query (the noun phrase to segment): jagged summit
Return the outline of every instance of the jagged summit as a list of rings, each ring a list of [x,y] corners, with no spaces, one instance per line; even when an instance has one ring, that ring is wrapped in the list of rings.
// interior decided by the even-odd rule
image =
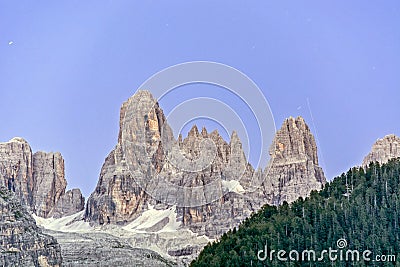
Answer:
[[[204,127],[193,126],[184,139],[181,134],[175,139],[162,109],[149,91],[141,90],[122,104],[120,112],[120,126],[118,140],[115,147],[106,158],[101,170],[96,188],[89,197],[83,216],[91,225],[108,225],[113,228],[119,225],[124,228],[147,217],[153,223],[146,226],[141,223],[137,225],[143,233],[152,233],[157,240],[166,239],[158,233],[161,228],[170,232],[173,225],[172,235],[190,231],[190,238],[204,236],[215,238],[236,226],[265,204],[279,205],[284,201],[291,202],[300,197],[307,197],[311,191],[320,189],[325,182],[323,171],[319,166],[315,141],[304,119],[300,117],[286,119],[277,133],[270,150],[274,161],[264,170],[255,171],[246,158],[239,135],[235,130],[225,140],[217,130],[209,131]],[[32,154],[31,148],[21,140],[15,138],[14,142],[0,143],[0,182],[15,192],[22,201],[41,217],[63,217],[83,208],[84,202],[79,190],[65,191],[64,163],[61,154],[39,152]],[[171,248],[169,239],[163,254],[190,257],[195,256],[203,246],[197,245],[187,248],[188,240],[184,238]],[[164,214],[161,218],[156,214]]]
[[[208,132],[205,126],[203,126],[201,131],[201,135],[204,137],[208,136]]]
[[[4,142],[0,142],[0,144],[15,143],[19,143],[28,144],[28,143],[24,138],[20,137],[14,137],[8,141]]]
[[[23,204],[30,208],[32,212],[41,217],[49,217],[53,216],[58,217],[69,215],[83,209],[84,205],[84,199],[80,193],[75,192],[75,198],[79,200],[78,203],[72,202],[65,191],[67,183],[65,177],[64,164],[64,160],[60,152],[53,153],[39,152],[33,153],[29,144],[22,138],[12,138],[9,142],[0,143],[0,185],[5,187],[14,192]],[[64,205],[60,208],[61,201]]]
[[[237,131],[235,130],[233,130],[231,134],[231,140],[233,138],[237,138],[238,136]]]
[[[295,200],[300,196],[304,197],[308,195],[311,190],[320,190],[326,182],[326,178],[322,169],[318,163],[318,156],[316,143],[314,137],[305,121],[302,117],[293,118],[289,117],[283,123],[281,127],[277,132],[273,143],[270,148],[270,154],[273,161],[271,166],[266,173],[266,181],[267,187],[266,191],[272,192],[268,194],[271,199],[273,204],[280,204],[284,201],[291,202]]]
[[[149,90],[137,90],[137,92],[130,98],[134,97],[135,98],[146,98],[154,100],[154,98],[152,94]]]
[[[156,186],[158,197],[169,199],[180,197],[194,203],[204,203],[197,206],[176,206],[180,224],[196,233],[214,237],[235,226],[264,204],[279,204],[285,201],[291,202],[301,196],[305,198],[313,189],[320,189],[325,180],[322,170],[318,165],[315,141],[303,118],[287,118],[277,136],[271,150],[278,159],[266,178],[261,171],[255,171],[247,160],[237,131],[233,131],[228,142],[223,139],[216,129],[210,133],[202,126],[201,133],[195,124],[184,139],[181,134],[175,139],[161,108],[148,91],[139,91],[122,105],[119,140],[115,148],[106,159],[101,171],[99,181],[95,190],[90,196],[85,213],[85,220],[95,224],[124,224],[135,219],[151,206],[168,208],[165,203],[153,198],[152,183],[160,177],[167,177],[171,183],[189,190],[177,195],[169,192],[167,188],[163,189],[162,184]],[[203,158],[210,151],[200,151],[201,147],[210,141],[214,142],[210,149],[215,149],[210,160]],[[194,171],[192,165],[199,160],[204,164],[204,168]],[[125,157],[131,161],[128,169],[125,163]],[[204,197],[209,198],[208,203],[201,202]],[[226,194],[215,199],[211,196],[222,194]],[[212,187],[206,187],[216,181]],[[191,193],[190,188],[196,190]]]
[[[155,104],[156,102],[155,98],[154,97],[150,91],[146,90],[137,90],[137,92],[126,100],[122,105],[121,110],[125,107],[133,102],[138,104],[140,102],[151,102]],[[124,115],[126,114],[122,114],[122,111],[120,116]]]
[[[240,143],[240,139],[236,131],[234,129],[234,132],[233,130],[230,138],[230,141],[233,142],[239,141]]]
[[[373,145],[370,153],[365,157],[363,161],[362,166],[368,166],[372,162],[376,161],[382,164],[387,162],[391,159],[395,158],[400,157],[400,137],[393,134],[389,134],[382,138],[377,140]]]
[[[188,133],[188,137],[197,137],[199,136],[199,132],[197,126],[198,125],[193,125],[191,129]]]
[[[225,141],[226,142],[237,142],[237,141],[241,142],[241,141],[239,136],[235,130],[233,130],[229,139],[227,140],[224,139],[218,130],[217,128],[213,130],[209,133],[206,127],[204,126],[203,125],[201,131],[197,130],[200,128],[195,124],[193,124],[192,128],[188,131],[187,135],[184,139],[182,134],[180,133],[178,137],[177,141],[180,142],[188,138],[206,138],[221,139]]]
[[[314,137],[311,133],[310,129],[303,118],[300,116],[296,118],[291,117],[287,118],[283,123],[280,129],[276,134],[275,140],[270,152],[271,156],[278,160],[283,158],[286,159],[291,157],[304,159],[312,160],[313,164],[318,165],[318,160],[316,143]]]
[[[123,104],[120,111],[120,124],[119,143],[121,143],[121,138],[122,132],[132,132],[132,129],[126,130],[127,127],[134,128],[136,132],[142,131],[139,129],[143,124],[148,125],[149,129],[154,131],[154,139],[159,138],[164,126],[167,134],[167,139],[173,140],[172,130],[167,124],[166,118],[159,104],[153,96],[151,92],[147,90],[139,90],[126,101]],[[205,138],[207,137],[220,139],[224,140],[218,131],[218,128],[209,133],[204,125],[199,132],[199,127],[195,124],[193,124],[186,137],[184,137],[180,133],[176,140],[179,144],[189,137],[201,137]],[[142,113],[144,120],[140,118],[133,119],[132,114],[134,110]],[[235,130],[231,137],[239,139]],[[144,114],[144,110],[149,114]],[[137,137],[137,133],[132,136]]]
[[[16,137],[12,138],[9,142],[15,142],[26,143],[27,144],[28,143],[24,138],[20,137]]]

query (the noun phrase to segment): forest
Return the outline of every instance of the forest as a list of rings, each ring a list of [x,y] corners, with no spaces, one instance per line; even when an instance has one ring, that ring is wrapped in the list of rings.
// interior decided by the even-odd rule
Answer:
[[[386,164],[372,163],[366,168],[356,167],[327,183],[321,191],[312,191],[309,197],[299,199],[291,204],[285,203],[278,207],[266,205],[260,210],[242,223],[238,228],[230,230],[213,243],[209,243],[191,264],[192,267],[208,266],[400,266],[400,163],[400,159],[393,159]]]

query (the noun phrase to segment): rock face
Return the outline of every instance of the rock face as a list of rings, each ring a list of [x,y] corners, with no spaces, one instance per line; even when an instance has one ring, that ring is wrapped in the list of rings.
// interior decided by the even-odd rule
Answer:
[[[41,217],[47,217],[55,206],[55,204],[65,192],[67,182],[64,175],[64,161],[60,153],[54,153],[36,152],[33,156],[33,173],[34,187],[33,194],[34,210],[36,214]]]
[[[30,208],[30,210],[40,217],[51,217],[54,213],[58,216],[62,216],[77,212],[83,209],[82,200],[82,196],[79,190],[74,190],[74,198],[71,197],[72,192],[66,195],[65,191],[67,183],[65,178],[64,161],[60,153],[54,153],[36,152],[34,155],[29,145],[23,138],[15,138],[5,143],[0,143],[0,184],[13,191],[20,200],[22,204]],[[72,204],[67,201],[74,201]]]
[[[200,132],[195,125],[184,140],[180,135],[176,141],[161,109],[148,91],[139,91],[124,104],[121,109],[119,138],[117,145],[104,162],[96,188],[89,198],[85,213],[85,220],[95,224],[125,224],[135,219],[151,206],[161,210],[175,205],[178,215],[178,221],[183,228],[187,228],[198,234],[204,234],[210,237],[215,237],[236,226],[253,212],[266,203],[279,204],[286,200],[290,202],[301,196],[305,198],[313,189],[320,189],[325,182],[324,174],[318,164],[316,145],[308,127],[302,118],[288,119],[278,133],[272,149],[272,155],[276,160],[269,172],[255,171],[247,161],[239,138],[234,131],[228,144],[216,131],[208,133],[204,127]],[[255,180],[260,181],[261,188],[254,188]]]
[[[16,196],[21,200],[22,204],[29,206],[33,206],[34,201],[33,198],[33,192],[34,190],[32,152],[28,143],[23,138],[14,138],[5,143],[0,143],[0,184],[12,191],[14,191]]]
[[[235,178],[239,179],[243,176],[251,177],[254,170],[247,162],[241,147],[240,141],[234,132],[230,144],[224,141],[217,131],[208,134],[204,128],[200,134],[195,125],[185,139],[175,140],[169,127],[166,122],[162,111],[149,92],[145,91],[140,91],[121,106],[121,115],[120,132],[117,146],[106,159],[101,171],[100,178],[96,188],[88,200],[85,216],[86,220],[94,223],[103,224],[113,223],[122,224],[131,221],[137,217],[151,205],[164,209],[171,206],[163,203],[171,203],[179,197],[182,204],[177,207],[178,217],[183,226],[189,228],[197,233],[215,236],[236,225],[253,211],[250,201],[246,200],[237,201],[232,200],[239,195],[240,183],[235,184]],[[200,156],[209,150],[203,147],[212,144],[216,146],[209,149],[217,153],[215,157]],[[200,161],[200,165],[205,167],[193,172],[191,164],[195,161]],[[165,181],[178,188],[171,191],[165,187]],[[129,172],[123,154],[131,159]],[[193,191],[187,190],[180,191],[182,187],[198,189]],[[242,167],[244,173],[234,172]],[[129,142],[129,147],[124,146],[124,142]],[[141,114],[142,110],[146,110],[145,114]]]
[[[0,262],[0,266],[41,266],[45,267],[52,266],[61,266],[62,260],[60,247],[55,238],[42,233],[42,232],[36,225],[34,220],[20,203],[20,201],[6,188],[0,185],[0,249],[1,253]]]
[[[274,160],[265,180],[264,189],[271,204],[277,205],[282,204],[284,200],[289,203],[295,200],[300,196],[305,197],[313,190],[321,190],[326,181],[323,171],[318,162],[317,149],[316,142],[309,128],[302,117],[294,118],[291,117],[285,120],[281,128],[276,134],[274,142],[270,149],[270,154]]]
[[[132,145],[132,150],[137,152],[132,160],[136,163],[135,168],[145,168],[143,176],[150,179],[153,175],[157,166],[162,160],[162,150],[156,152],[158,153],[153,153],[154,158],[152,166],[146,167],[142,162],[148,161],[147,150],[153,150],[158,148],[158,142],[155,142],[160,135],[160,128],[165,120],[162,111],[154,101],[148,92],[141,91],[122,105],[120,119],[120,129],[117,146],[107,157],[102,167],[99,180],[94,192],[91,195],[88,201],[85,213],[85,219],[100,224],[107,224],[112,223],[121,224],[133,220],[145,209],[150,198],[145,192],[141,186],[136,183],[126,165],[123,154],[123,142],[125,137]],[[129,105],[135,108],[139,111],[148,108],[152,110],[145,116],[139,116],[134,113],[127,114]],[[131,123],[125,125],[124,120],[125,114],[130,117]],[[130,131],[124,136],[125,131]]]
[[[391,159],[400,157],[400,137],[397,136],[393,134],[389,135],[388,135],[381,139],[378,139],[372,147],[372,149],[370,153],[364,158],[362,165],[368,167],[369,163],[377,161],[381,164],[386,163]]]
[[[174,263],[163,258],[157,253],[151,250],[132,247],[127,241],[122,238],[119,238],[106,233],[74,233],[58,232],[49,230],[45,230],[47,234],[55,237],[61,246],[63,261],[63,266],[80,267],[117,266],[145,266],[158,267],[177,266]]]
[[[71,215],[83,210],[85,207],[85,199],[82,195],[80,190],[78,189],[71,189],[73,190],[69,190],[59,198],[55,207],[52,211],[51,216],[55,218],[59,218]]]

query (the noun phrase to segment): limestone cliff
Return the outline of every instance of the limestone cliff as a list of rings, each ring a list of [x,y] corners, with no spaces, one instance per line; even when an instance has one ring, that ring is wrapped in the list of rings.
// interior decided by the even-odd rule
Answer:
[[[0,185],[0,266],[41,266],[45,267],[54,266],[61,266],[62,260],[60,247],[55,238],[45,234],[37,227],[34,220],[20,203],[20,200],[15,197],[11,191]]]
[[[178,220],[184,228],[188,228],[197,233],[215,237],[235,226],[264,204],[280,204],[285,200],[291,202],[301,196],[305,197],[314,189],[319,190],[325,182],[323,171],[319,166],[315,141],[308,127],[302,118],[288,119],[278,133],[271,151],[274,159],[270,172],[255,171],[248,162],[243,151],[241,142],[236,132],[232,133],[231,140],[227,143],[216,131],[209,133],[204,127],[200,132],[195,125],[184,139],[180,135],[176,141],[167,123],[162,110],[148,91],[139,91],[121,107],[120,130],[117,145],[104,162],[96,188],[88,200],[84,219],[94,224],[124,224],[133,220],[149,208],[149,204],[157,209],[165,209],[173,205],[177,206]],[[261,188],[252,188],[252,180],[265,180]]]
[[[368,167],[369,163],[377,161],[381,164],[386,163],[391,159],[400,157],[400,137],[397,136],[393,134],[389,135],[388,135],[383,138],[376,141],[372,147],[371,151],[364,159],[362,165]]]
[[[78,203],[71,203],[65,201],[67,197],[65,191],[67,184],[65,177],[64,160],[59,152],[53,153],[37,152],[33,154],[28,142],[21,138],[13,138],[8,142],[0,143],[0,184],[14,192],[23,205],[26,205],[33,212],[37,215],[43,217],[51,217],[54,213],[58,216],[62,216],[77,212],[83,209],[81,190],[75,190],[75,196],[74,201],[78,199]],[[62,202],[58,203],[61,198]]]
[[[85,206],[85,199],[82,195],[80,189],[74,189],[66,191],[65,194],[62,194],[56,203],[56,205],[52,211],[49,213],[50,217],[59,218],[71,215],[83,210]]]
[[[28,143],[23,138],[14,138],[5,143],[0,143],[0,185],[4,186],[15,193],[16,196],[20,199],[22,204],[29,206],[33,206],[34,204],[33,194],[34,188],[32,151]]]
[[[46,218],[55,206],[55,204],[65,192],[67,182],[65,178],[64,161],[60,153],[54,153],[36,152],[33,156],[33,179],[34,183],[33,200],[34,205],[33,209],[38,216]]]
[[[326,181],[323,171],[318,162],[317,148],[315,140],[309,128],[302,117],[295,118],[291,117],[284,121],[283,125],[277,132],[273,143],[270,149],[270,154],[273,159],[273,163],[267,172],[265,172],[264,192],[268,197],[270,203],[276,205],[282,204],[283,201],[291,202],[295,200],[299,197],[307,197],[312,190],[320,190]]]

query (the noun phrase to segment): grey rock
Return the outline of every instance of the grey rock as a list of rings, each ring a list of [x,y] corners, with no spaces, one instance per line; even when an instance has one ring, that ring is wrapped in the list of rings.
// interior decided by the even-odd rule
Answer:
[[[165,118],[162,111],[156,103],[149,92],[145,91],[140,91],[122,105],[120,115],[120,130],[117,144],[115,148],[107,157],[102,167],[99,180],[95,190],[89,197],[85,213],[86,220],[99,224],[106,224],[111,223],[122,224],[132,220],[139,216],[142,211],[146,209],[149,202],[156,204],[144,190],[147,185],[139,185],[137,179],[132,178],[132,173],[136,171],[143,177],[143,182],[149,181],[162,166],[163,152],[158,140],[161,135],[161,131]],[[124,153],[129,155],[132,165],[129,170],[125,161]],[[128,142],[132,144],[127,150],[123,151],[124,147],[122,142]],[[142,114],[142,110],[147,110],[146,114]]]
[[[63,266],[79,267],[82,266],[88,267],[109,266],[150,266],[155,267],[176,266],[176,263],[165,259],[159,254],[153,251],[147,249],[135,248],[123,238],[119,238],[106,233],[70,233],[47,230],[43,230],[48,234],[55,237],[61,245],[61,249],[63,260]]]
[[[85,207],[85,199],[82,195],[80,189],[71,189],[73,190],[69,190],[59,198],[53,210],[52,210],[50,215],[55,218],[59,218],[71,215],[83,210]]]
[[[63,216],[78,212],[84,208],[82,204],[82,195],[75,190],[74,194],[70,193],[65,196],[65,191],[67,184],[65,177],[64,160],[59,152],[53,153],[37,152],[33,154],[28,142],[21,138],[13,138],[8,142],[0,143],[0,184],[14,192],[23,205],[26,205],[30,211],[41,217],[47,218],[57,214],[56,216]],[[58,204],[60,199],[63,200]]]
[[[0,143],[0,185],[4,186],[15,193],[19,200],[20,199],[22,204],[32,207],[34,203],[33,195],[34,187],[34,182],[32,172],[33,172],[32,153],[31,147],[29,145],[23,138],[13,138],[8,142]]]
[[[265,171],[264,191],[268,198],[270,204],[279,205],[285,201],[289,203],[301,197],[307,197],[312,190],[321,190],[326,181],[323,171],[318,162],[317,148],[315,140],[309,128],[302,117],[295,118],[291,117],[285,120],[280,130],[276,134],[274,141],[270,148],[270,153],[273,160],[270,168]]]
[[[380,164],[387,163],[391,159],[400,157],[400,137],[393,134],[386,136],[383,138],[376,141],[372,147],[371,152],[365,157],[363,161],[362,166],[368,166],[372,162],[379,162]]]
[[[199,234],[206,234],[210,236],[215,236],[236,225],[253,211],[249,198],[232,206],[236,193],[227,193],[228,189],[223,187],[222,180],[229,180],[240,179],[243,174],[251,176],[253,172],[252,167],[247,163],[237,134],[233,132],[230,144],[224,141],[217,131],[208,134],[204,128],[200,134],[195,125],[184,140],[176,141],[166,121],[162,111],[149,92],[145,91],[140,91],[122,105],[121,112],[120,132],[117,146],[106,159],[101,171],[99,181],[95,190],[89,198],[85,214],[85,219],[96,224],[124,224],[134,219],[147,209],[148,204],[155,205],[162,203],[168,203],[164,208],[169,207],[174,200],[180,199],[184,205],[178,206],[178,216],[183,225]],[[215,151],[216,158],[201,157],[202,153],[210,150],[201,147],[210,143],[214,146],[209,149]],[[200,164],[207,166],[198,171],[191,171],[191,163],[196,160],[205,160]],[[173,191],[165,185],[166,181],[178,188],[195,188],[198,190]],[[129,170],[125,160],[126,158],[130,159]],[[192,203],[204,203],[198,207]],[[216,180],[213,187],[208,185]],[[125,146],[124,142],[129,142],[129,146]],[[239,168],[243,168],[243,173],[239,172]],[[173,164],[181,164],[179,168]],[[153,195],[161,197],[163,201]]]
[[[180,135],[176,141],[161,109],[148,91],[139,91],[124,104],[121,109],[119,138],[117,145],[104,162],[96,188],[89,198],[85,213],[85,220],[95,224],[125,224],[137,218],[150,204],[160,209],[165,209],[177,202],[178,219],[183,228],[187,228],[200,235],[204,234],[210,237],[216,237],[236,226],[253,212],[257,210],[264,204],[280,204],[284,201],[292,202],[298,198],[307,196],[311,190],[320,190],[326,180],[322,170],[318,164],[317,150],[313,136],[302,118],[286,120],[276,137],[271,149],[271,155],[274,160],[269,171],[254,170],[247,161],[238,135],[234,132],[228,144],[216,131],[208,133],[204,127],[200,132],[195,125],[184,139]],[[196,171],[194,162],[203,167]]]
[[[64,161],[60,153],[46,153],[41,151],[35,153],[33,156],[33,176],[34,186],[33,195],[34,211],[38,216],[46,218],[54,207],[62,195],[64,195],[67,182],[65,178]]]
[[[24,207],[20,204],[20,200],[7,188],[0,186],[0,250],[1,254],[0,261],[0,266],[41,266],[45,267],[52,266],[61,266],[62,260],[60,247],[55,238],[42,233],[41,229],[37,227],[34,220]]]

